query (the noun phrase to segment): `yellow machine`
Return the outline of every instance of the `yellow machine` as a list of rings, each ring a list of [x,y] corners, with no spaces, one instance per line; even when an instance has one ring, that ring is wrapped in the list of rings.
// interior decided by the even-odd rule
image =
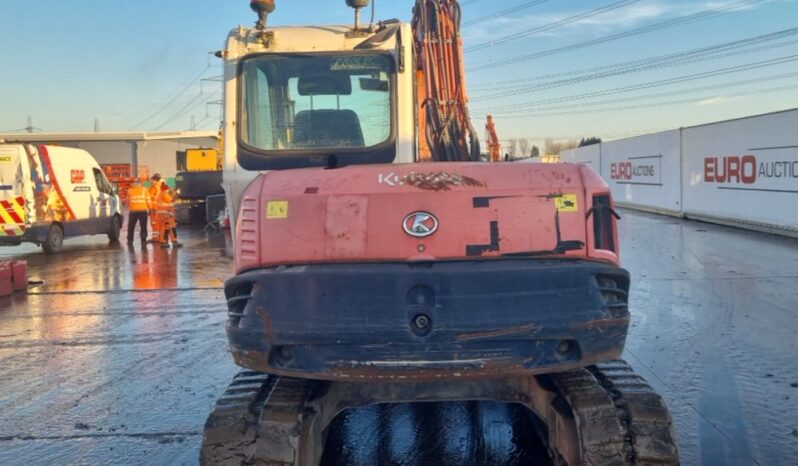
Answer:
[[[222,152],[216,149],[202,148],[195,149],[190,149],[186,150],[186,171],[213,171],[222,169]]]
[[[222,179],[223,153],[221,147],[215,149],[207,148],[188,149],[185,153],[185,164],[186,170],[177,173],[175,177],[177,198],[176,209],[177,221],[182,224],[193,223],[203,223],[207,221],[205,209],[206,200],[208,196],[219,195],[223,194]]]

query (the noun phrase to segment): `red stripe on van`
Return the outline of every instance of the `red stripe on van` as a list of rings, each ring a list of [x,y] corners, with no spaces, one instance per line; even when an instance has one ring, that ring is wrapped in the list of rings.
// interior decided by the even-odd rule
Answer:
[[[12,219],[13,220],[18,224],[21,225],[23,224],[23,221],[16,212],[12,209],[7,209],[7,212]]]
[[[39,145],[39,151],[47,167],[50,177],[51,181],[57,192],[63,201],[66,208],[72,219],[77,219],[69,204],[68,201],[61,191],[57,178],[54,173],[49,156],[49,153],[45,145]]]

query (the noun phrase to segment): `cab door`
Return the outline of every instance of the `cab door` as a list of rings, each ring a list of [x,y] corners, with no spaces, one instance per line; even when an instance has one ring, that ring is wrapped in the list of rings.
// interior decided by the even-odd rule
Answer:
[[[91,211],[90,213],[92,217],[97,219],[99,224],[98,227],[102,231],[106,230],[116,210],[115,199],[112,186],[103,173],[98,167],[92,167],[93,179],[96,189],[92,198]]]
[[[29,180],[30,174],[23,145],[15,144],[13,145],[0,145],[0,236],[5,237],[22,236],[25,232],[28,218],[27,209],[27,202],[32,196],[31,184]]]

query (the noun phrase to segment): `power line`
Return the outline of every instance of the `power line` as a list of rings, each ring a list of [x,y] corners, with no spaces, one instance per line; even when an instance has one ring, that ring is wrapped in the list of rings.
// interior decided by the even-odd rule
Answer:
[[[511,115],[494,115],[494,116],[507,119],[526,118],[547,118],[561,116],[567,116],[579,114],[600,113],[648,108],[655,108],[693,103],[698,103],[719,97],[724,98],[747,97],[747,96],[787,91],[788,90],[798,89],[798,85],[789,85],[741,92],[719,96],[705,96],[694,98],[641,104],[599,108],[595,109],[583,109],[576,111],[557,111]]]
[[[188,112],[197,106],[198,104],[207,102],[213,97],[221,92],[221,89],[220,89],[206,96],[201,93],[196,96],[188,103],[176,113],[171,117],[163,123],[154,129],[153,131],[157,131],[176,120],[183,116]],[[206,98],[204,102],[200,102],[200,101],[204,95]]]
[[[545,3],[550,0],[533,0],[514,7],[510,8],[488,15],[477,18],[464,23],[463,26],[471,26],[479,23],[510,14]]]
[[[545,101],[534,102],[530,102],[530,107],[535,106],[536,111],[550,111],[561,110],[571,108],[577,108],[582,109],[588,107],[593,107],[617,103],[624,103],[635,101],[647,100],[664,97],[670,97],[680,95],[706,91],[714,91],[731,87],[746,86],[772,81],[791,78],[798,77],[798,72],[791,72],[782,74],[750,79],[734,81],[720,84],[683,89],[676,91],[671,91],[628,97],[590,102],[584,102],[547,108],[540,108],[535,105]],[[502,115],[506,117],[511,114],[515,115],[521,112],[526,114],[530,113],[527,107],[514,110],[505,110]]]
[[[472,101],[477,102],[549,89],[602,78],[614,76],[624,75],[647,70],[665,68],[704,61],[758,52],[798,44],[798,40],[758,47],[748,50],[710,56],[687,60],[678,61],[638,68],[608,73],[603,73],[576,78],[540,84],[535,86],[520,88],[516,87],[513,91],[508,91],[491,95],[485,95],[474,97]]]
[[[721,58],[795,44],[795,40],[769,46],[744,50],[738,50],[754,45],[785,38],[798,34],[798,27],[775,32],[690,50],[681,52],[644,58],[635,60],[578,70],[494,82],[469,86],[473,89],[500,90],[517,87],[519,83],[527,83],[531,81],[540,81],[555,78],[590,74],[595,77],[597,73],[608,71],[612,72],[624,70],[639,71],[671,65],[677,65]],[[733,53],[723,53],[723,52],[737,51]],[[552,81],[558,83],[566,80]]]
[[[770,0],[740,0],[718,7],[704,10],[694,13],[647,25],[594,39],[588,40],[570,45],[555,48],[534,53],[517,56],[476,65],[467,70],[472,72],[488,70],[493,70],[498,67],[509,65],[584,48],[639,35],[670,28],[681,25],[713,18],[733,11],[743,7]]]
[[[658,63],[654,63],[647,66],[611,71],[558,81],[546,82],[530,86],[520,87],[516,86],[507,90],[498,92],[488,95],[483,95],[472,98],[472,101],[477,102],[512,96],[579,83],[592,80],[608,77],[624,75],[654,69],[659,69],[717,59],[763,51],[766,50],[798,44],[798,41],[787,41],[787,42],[759,47],[748,50],[738,51],[701,57],[690,59]]]
[[[621,1],[607,5],[554,22],[523,31],[505,36],[495,40],[466,48],[466,52],[476,51],[499,45],[525,37],[569,24],[578,22],[585,19],[625,7],[642,0],[621,0]]]
[[[798,61],[798,55],[790,55],[782,57],[709,71],[649,82],[633,85],[610,89],[556,98],[547,99],[535,102],[539,104],[543,102],[547,103],[557,103],[594,98],[608,95],[629,92],[701,79],[757,69]],[[499,107],[504,109],[521,107],[529,105],[531,103],[518,103]]]
[[[149,116],[132,127],[127,131],[132,131],[140,127],[155,118],[167,109],[189,90],[201,77],[203,73],[209,69],[212,65],[207,64],[198,71],[200,72],[195,72],[182,89],[157,110]]]
[[[600,132],[588,131],[582,133],[591,135],[589,136],[604,137],[626,137],[659,132],[673,128],[652,128],[650,129],[643,129],[634,131],[614,132]],[[560,135],[554,136],[548,135],[550,136],[521,136],[514,138],[504,138],[499,140],[503,142],[507,142],[511,139],[527,139],[531,141],[542,141],[547,139],[558,140],[580,139],[580,136],[568,135]]]

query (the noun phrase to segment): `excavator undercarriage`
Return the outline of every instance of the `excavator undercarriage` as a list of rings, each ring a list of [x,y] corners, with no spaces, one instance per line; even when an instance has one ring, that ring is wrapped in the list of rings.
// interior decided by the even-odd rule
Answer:
[[[539,435],[556,466],[595,465],[679,465],[670,415],[661,397],[623,361],[612,361],[577,370],[538,376],[520,376],[485,380],[406,383],[386,382],[329,382],[290,378],[248,371],[238,374],[217,403],[206,424],[201,454],[201,464],[240,465],[313,465],[319,463],[325,448],[325,434],[336,416],[347,409],[378,403],[487,400],[523,405],[538,421]]]

